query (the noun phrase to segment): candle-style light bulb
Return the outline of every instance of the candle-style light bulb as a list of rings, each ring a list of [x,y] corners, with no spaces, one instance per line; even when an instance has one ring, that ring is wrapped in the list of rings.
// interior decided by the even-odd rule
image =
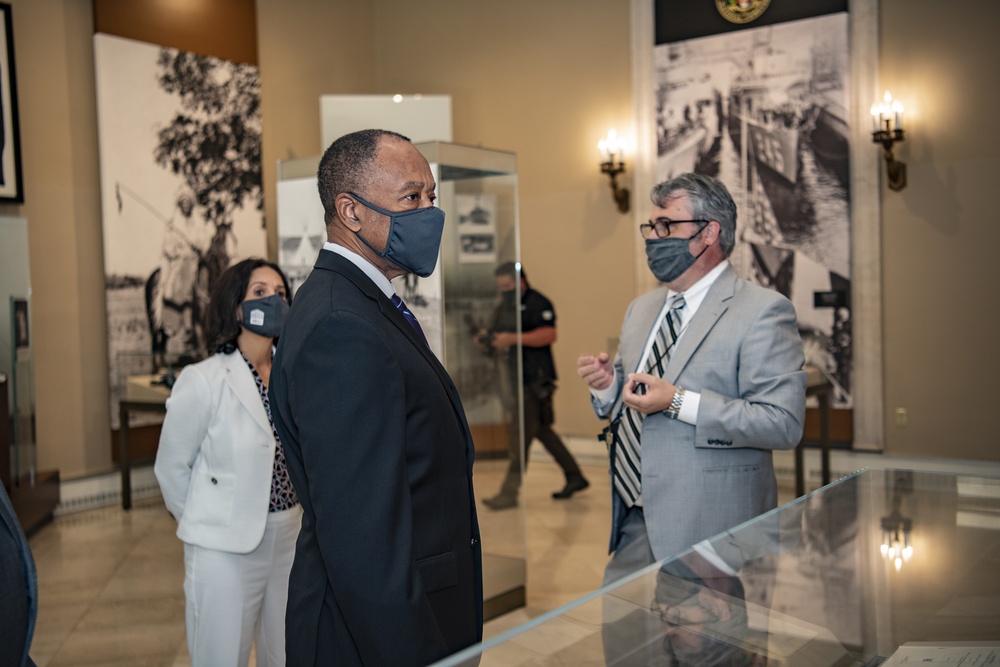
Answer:
[[[902,121],[904,109],[902,103],[898,100],[893,100],[890,107],[894,115],[894,130],[903,130],[903,123]]]

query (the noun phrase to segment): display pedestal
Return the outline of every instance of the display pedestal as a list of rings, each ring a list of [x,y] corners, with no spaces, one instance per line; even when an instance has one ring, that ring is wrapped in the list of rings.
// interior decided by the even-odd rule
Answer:
[[[0,479],[9,498],[24,532],[29,536],[51,520],[55,508],[58,504],[60,495],[58,471],[50,471],[36,472],[33,479],[30,475],[20,475],[15,478],[12,474],[12,444],[11,431],[9,426],[12,422],[9,407],[8,380],[6,374],[0,373],[0,452],[4,453],[0,464]]]
[[[829,430],[830,400],[831,384],[819,368],[807,366],[807,397],[816,397],[819,402],[821,465],[821,482],[823,486],[830,484]],[[795,451],[795,492],[797,498],[805,494],[804,447],[804,442],[800,442]]]
[[[6,489],[23,530],[28,537],[52,520],[55,509],[59,502],[60,496],[60,478],[58,470],[37,472],[33,481],[28,477],[22,478],[17,484]]]

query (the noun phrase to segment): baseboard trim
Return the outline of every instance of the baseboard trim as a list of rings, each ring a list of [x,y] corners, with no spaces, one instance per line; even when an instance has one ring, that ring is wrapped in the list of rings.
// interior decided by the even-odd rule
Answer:
[[[946,459],[892,456],[879,453],[836,449],[830,451],[830,477],[831,483],[864,468],[895,468],[933,472],[946,472],[976,476],[1000,477],[1000,461]],[[121,474],[116,470],[80,478],[60,480],[60,500],[54,511],[54,516],[121,504]],[[595,438],[569,436],[564,438],[566,445],[581,466],[607,469],[608,462],[606,446]],[[160,490],[153,471],[152,462],[131,468],[132,492],[133,502],[160,498]],[[816,489],[822,484],[821,451],[808,446],[803,452],[806,489]],[[795,486],[794,451],[775,451],[773,458],[776,477],[779,485]],[[530,461],[554,461],[541,445],[536,443],[530,450]]]
[[[62,481],[60,491],[60,501],[54,512],[56,516],[114,505],[122,503],[121,474],[117,469],[100,474]],[[154,474],[152,464],[131,467],[131,491],[133,502],[161,497],[160,490]]]

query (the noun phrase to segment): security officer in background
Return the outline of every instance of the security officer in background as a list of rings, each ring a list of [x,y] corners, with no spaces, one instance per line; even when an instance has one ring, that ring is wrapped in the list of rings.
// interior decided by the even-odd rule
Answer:
[[[518,277],[519,264],[507,261],[495,270],[496,283],[502,297],[494,315],[493,324],[489,331],[480,331],[476,341],[487,351],[497,350],[507,365],[503,370],[515,382],[517,377],[517,346],[519,339],[515,306],[516,288],[519,280],[521,293],[521,326],[520,342],[522,347],[524,432],[525,436],[525,467],[527,463],[527,450],[536,436],[562,469],[566,479],[565,487],[551,495],[556,499],[566,499],[589,486],[578,465],[558,434],[551,428],[554,418],[552,399],[555,388],[556,372],[550,346],[556,341],[555,314],[550,300],[529,286],[522,266]],[[518,402],[515,395],[510,402],[514,413],[509,432],[509,466],[499,493],[483,501],[489,509],[500,510],[515,507],[522,476],[520,443],[518,429]]]

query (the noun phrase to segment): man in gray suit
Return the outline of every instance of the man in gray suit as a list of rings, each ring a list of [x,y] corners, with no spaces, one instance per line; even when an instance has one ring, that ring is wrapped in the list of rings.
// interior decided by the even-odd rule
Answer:
[[[805,409],[806,373],[802,370],[803,356],[793,305],[780,294],[739,279],[727,259],[735,246],[736,207],[726,188],[718,179],[686,173],[653,187],[651,198],[654,206],[649,223],[641,225],[650,269],[662,286],[634,300],[627,310],[615,360],[606,353],[580,357],[577,371],[590,388],[596,415],[613,420],[607,436],[611,453],[613,511],[610,549],[614,555],[605,569],[605,584],[674,554],[776,506],[777,495],[771,450],[793,449],[801,439]]]

